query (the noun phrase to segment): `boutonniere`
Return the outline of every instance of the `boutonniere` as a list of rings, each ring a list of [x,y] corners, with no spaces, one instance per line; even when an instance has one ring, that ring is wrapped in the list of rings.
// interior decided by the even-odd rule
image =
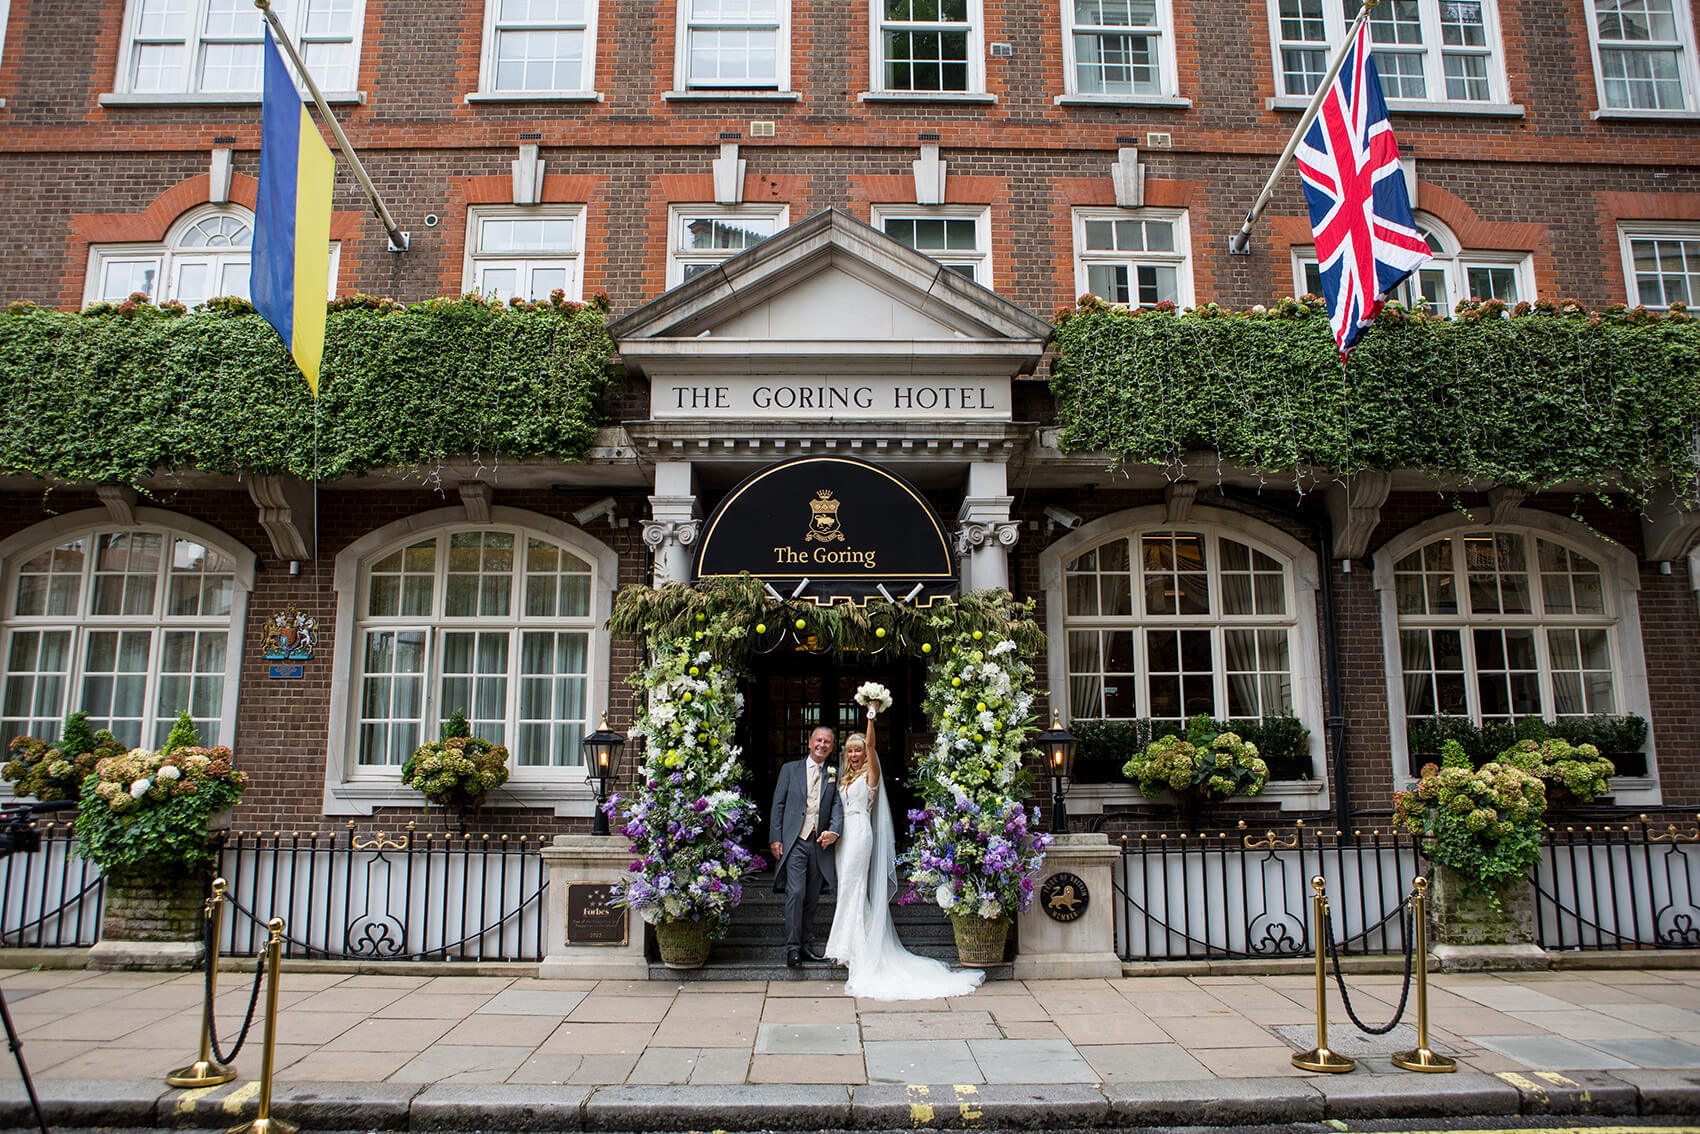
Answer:
[[[837,769],[833,767],[828,767],[826,770],[826,776],[829,781],[836,782],[838,774]]]

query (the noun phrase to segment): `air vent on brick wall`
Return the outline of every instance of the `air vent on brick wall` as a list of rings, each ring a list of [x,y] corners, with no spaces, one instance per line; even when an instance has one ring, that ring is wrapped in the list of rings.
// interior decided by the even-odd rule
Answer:
[[[751,121],[749,135],[754,138],[774,137],[776,132],[774,121]]]
[[[1146,139],[1146,146],[1150,149],[1168,149],[1172,147],[1172,141],[1171,134],[1167,132],[1148,132]]]
[[[1013,46],[1008,43],[995,42],[990,44],[990,56],[1007,58],[1013,56]]]

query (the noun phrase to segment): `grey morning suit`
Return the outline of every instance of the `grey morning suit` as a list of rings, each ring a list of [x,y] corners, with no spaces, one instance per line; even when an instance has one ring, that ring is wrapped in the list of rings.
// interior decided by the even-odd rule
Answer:
[[[770,815],[770,843],[780,842],[784,849],[775,873],[775,890],[785,894],[785,924],[788,949],[797,949],[812,943],[815,913],[822,890],[836,890],[836,874],[833,849],[820,847],[818,839],[821,832],[830,831],[841,837],[843,830],[842,802],[828,763],[821,768],[816,830],[808,839],[800,839],[807,809],[807,758],[786,763],[780,772]]]

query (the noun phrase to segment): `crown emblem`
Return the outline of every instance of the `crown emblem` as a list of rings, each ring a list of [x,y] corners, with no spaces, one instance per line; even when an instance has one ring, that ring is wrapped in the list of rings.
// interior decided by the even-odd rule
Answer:
[[[833,498],[831,489],[820,489],[808,504],[811,514],[810,530],[805,535],[805,542],[814,541],[824,542],[841,541],[845,539],[844,533],[839,529],[839,510],[842,502]]]

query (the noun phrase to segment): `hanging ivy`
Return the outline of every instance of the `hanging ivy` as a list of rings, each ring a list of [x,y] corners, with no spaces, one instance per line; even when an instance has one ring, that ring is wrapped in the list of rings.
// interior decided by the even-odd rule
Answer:
[[[1600,492],[1621,491],[1642,502],[1660,484],[1672,483],[1686,503],[1697,504],[1695,436],[1700,423],[1700,328],[1679,303],[1665,317],[1619,306],[1593,316],[1571,301],[1519,304],[1513,312],[1496,302],[1461,304],[1456,319],[1439,319],[1391,304],[1352,354],[1343,375],[1325,310],[1313,296],[1233,315],[1210,304],[1178,316],[1170,309],[1130,313],[1087,296],[1075,310],[1060,312],[1052,388],[1058,399],[1059,446],[1072,452],[1100,451],[1128,463],[1179,465],[1199,450],[1267,474],[1334,474],[1360,468],[1424,470],[1436,476],[1536,489],[1579,481]]]
[[[160,307],[133,301],[72,314],[17,304],[0,317],[0,471],[73,481],[136,483],[160,470],[189,467],[216,473],[291,474],[328,481],[382,467],[427,465],[453,456],[580,458],[588,449],[597,428],[595,401],[605,386],[613,348],[603,307],[554,302],[511,307],[470,297],[403,306],[358,295],[333,302],[327,325],[315,454],[314,408],[307,387],[273,329],[243,300],[214,300],[192,314],[176,303]]]

